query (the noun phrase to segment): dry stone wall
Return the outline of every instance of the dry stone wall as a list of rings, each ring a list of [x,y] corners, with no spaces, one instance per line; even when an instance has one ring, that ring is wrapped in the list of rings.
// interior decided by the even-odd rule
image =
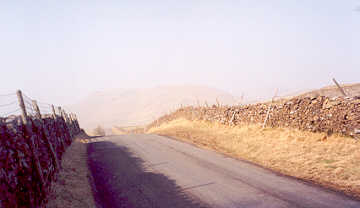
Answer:
[[[56,178],[56,174],[59,170],[61,157],[67,147],[71,144],[73,137],[81,131],[77,121],[59,116],[42,118],[28,117],[25,126],[21,116],[11,116],[13,117],[0,118],[0,207],[43,207],[50,190],[51,184]]]
[[[150,124],[147,128],[153,127],[177,118],[185,118],[191,120],[202,120],[214,122],[219,122],[226,125],[239,125],[255,123],[259,124],[263,124],[268,114],[266,126],[271,127],[287,127],[314,132],[325,132],[329,134],[336,133],[357,138],[360,136],[360,97],[346,98],[340,97],[334,98],[330,98],[322,96],[316,97],[295,98],[284,102],[272,103],[263,103],[241,106],[229,106],[195,107],[187,107],[181,108],[173,113],[164,116]]]

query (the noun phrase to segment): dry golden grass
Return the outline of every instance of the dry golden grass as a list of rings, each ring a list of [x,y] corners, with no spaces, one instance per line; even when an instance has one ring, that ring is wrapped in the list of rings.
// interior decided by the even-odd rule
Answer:
[[[121,127],[113,126],[111,130],[112,132],[112,134],[117,135],[131,134],[138,133],[144,133],[145,126],[131,126]]]
[[[183,119],[179,119],[151,129],[147,132],[170,136],[181,140],[190,141],[200,146],[216,150],[229,155],[247,160],[282,173],[288,175],[314,182],[333,189],[342,191],[350,195],[360,197],[360,143],[357,143],[354,139],[335,135],[327,137],[326,134],[306,132],[294,129],[276,128],[267,128],[263,129],[258,125],[251,125],[240,127],[231,127],[215,123],[211,123],[203,121],[190,121]]]
[[[49,208],[57,208],[72,207],[83,208],[96,207],[94,201],[90,183],[89,184],[89,179],[91,182],[91,175],[88,169],[87,162],[87,154],[86,145],[78,140],[75,140],[71,146],[67,150],[62,160],[62,169],[59,174],[57,182],[54,183],[52,187],[52,192],[49,197],[49,201],[46,207]]]

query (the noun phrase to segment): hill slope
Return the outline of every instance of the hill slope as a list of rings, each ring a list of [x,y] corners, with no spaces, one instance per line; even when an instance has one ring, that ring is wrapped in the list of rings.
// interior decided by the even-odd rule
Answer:
[[[336,85],[332,85],[330,86],[324,87],[317,90],[315,90],[301,94],[299,97],[304,97],[321,96],[334,97],[338,97],[343,96],[342,94]],[[356,83],[354,84],[349,84],[341,85],[347,95],[351,97],[354,96],[359,96],[360,94],[360,83]]]
[[[165,86],[161,87],[158,87],[146,89],[126,89],[112,90],[93,93],[81,101],[69,107],[69,108],[78,115],[82,128],[89,129],[95,128],[99,124],[107,128],[111,128],[113,126],[122,126],[143,125],[152,121],[156,118],[182,105],[196,105],[200,102],[203,106],[205,101],[210,105],[215,104],[217,98],[221,104],[235,104],[236,100],[233,96],[223,91],[213,88],[197,86]]]

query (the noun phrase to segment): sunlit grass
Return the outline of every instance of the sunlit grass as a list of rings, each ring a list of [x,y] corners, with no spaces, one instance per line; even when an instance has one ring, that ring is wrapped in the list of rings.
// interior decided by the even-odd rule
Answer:
[[[355,195],[360,196],[360,144],[351,138],[336,135],[328,136],[322,133],[318,133],[306,132],[294,129],[278,128],[268,128],[262,129],[260,125],[248,125],[231,127],[220,124],[201,121],[191,121],[183,119],[178,119],[149,130],[148,133],[153,133],[170,136],[183,140],[190,141],[202,147],[214,149],[221,152],[256,163],[282,173],[314,182]]]

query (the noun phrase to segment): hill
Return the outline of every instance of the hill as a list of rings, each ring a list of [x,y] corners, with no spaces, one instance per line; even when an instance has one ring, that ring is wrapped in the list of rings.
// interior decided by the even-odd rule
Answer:
[[[68,107],[77,114],[82,127],[86,129],[94,129],[98,124],[106,128],[110,128],[114,126],[126,126],[143,125],[149,123],[159,116],[174,110],[182,105],[204,105],[205,101],[209,105],[216,104],[216,99],[222,104],[236,104],[236,98],[224,91],[208,87],[198,86],[163,86],[159,87],[144,89],[125,89],[111,90],[94,93],[77,103]]]
[[[308,97],[321,96],[334,97],[338,97],[343,96],[342,94],[336,85],[330,85],[332,86],[327,86],[319,89],[307,92],[304,93],[297,96],[298,97]],[[357,83],[353,84],[349,84],[341,85],[348,97],[359,96],[360,94],[360,83]]]
[[[339,97],[343,97],[343,95],[340,91],[336,85],[330,85],[318,89],[308,90],[304,90],[296,92],[286,95],[278,97],[275,99],[279,102],[285,102],[290,99],[294,98],[315,97],[320,96],[324,96],[332,98]],[[349,98],[350,97],[355,97],[360,96],[360,83],[354,83],[352,84],[346,84],[340,85],[343,89]],[[252,103],[265,102],[269,102],[269,100],[264,100],[266,101],[258,101]]]

